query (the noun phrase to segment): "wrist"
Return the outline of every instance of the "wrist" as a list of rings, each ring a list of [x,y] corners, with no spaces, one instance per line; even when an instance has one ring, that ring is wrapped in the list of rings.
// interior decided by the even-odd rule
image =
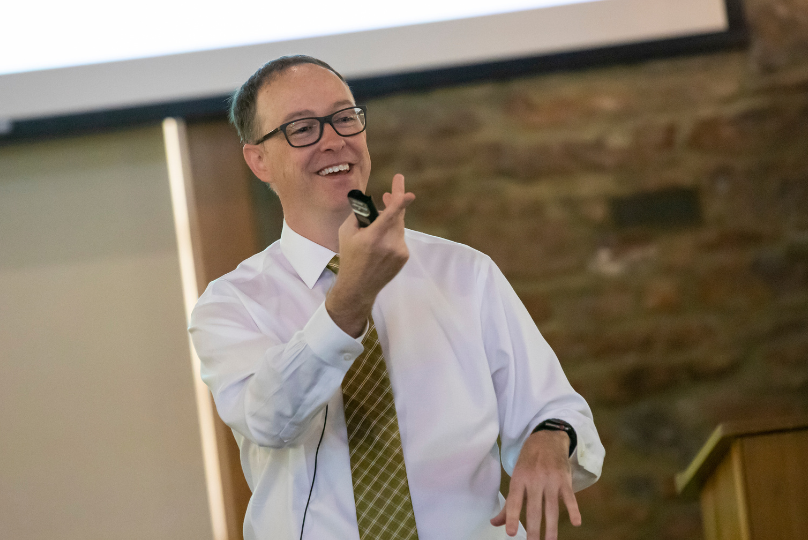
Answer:
[[[326,297],[325,303],[325,307],[328,314],[337,326],[352,337],[357,338],[364,332],[368,320],[371,314],[373,304],[373,300],[367,301],[366,299],[356,298],[341,294],[335,285]]]
[[[564,432],[568,437],[569,445],[568,456],[571,457],[577,446],[577,435],[573,427],[568,423],[562,420],[556,419],[548,419],[537,425],[533,430],[531,434],[543,431],[557,432],[559,433]]]

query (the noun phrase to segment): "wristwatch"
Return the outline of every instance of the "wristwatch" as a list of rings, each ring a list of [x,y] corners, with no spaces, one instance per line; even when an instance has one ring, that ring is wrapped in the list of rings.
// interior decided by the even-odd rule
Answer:
[[[570,439],[569,453],[569,457],[571,457],[577,445],[577,436],[573,427],[568,423],[562,420],[556,419],[548,419],[538,424],[530,434],[543,430],[558,431],[562,431],[566,432]]]

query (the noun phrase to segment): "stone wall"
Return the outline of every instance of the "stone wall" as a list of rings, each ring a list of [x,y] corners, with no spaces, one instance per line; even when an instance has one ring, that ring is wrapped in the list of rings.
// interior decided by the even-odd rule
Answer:
[[[701,539],[698,503],[678,499],[671,477],[688,463],[714,426],[724,420],[808,413],[808,0],[746,0],[751,37],[748,49],[559,73],[392,96],[371,101],[369,140],[373,160],[372,191],[378,200],[395,172],[402,172],[418,198],[407,214],[408,227],[465,243],[490,255],[506,274],[559,357],[574,387],[590,401],[607,453],[602,481],[578,495],[585,526],[561,528],[562,539]],[[688,195],[690,207],[653,212],[637,222],[617,218],[623,202],[657,200],[663,210],[676,193]]]

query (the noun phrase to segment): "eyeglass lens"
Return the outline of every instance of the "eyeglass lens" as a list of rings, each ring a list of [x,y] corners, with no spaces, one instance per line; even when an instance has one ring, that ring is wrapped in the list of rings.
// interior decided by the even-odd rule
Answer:
[[[294,146],[305,146],[311,144],[319,140],[323,128],[323,124],[319,119],[313,118],[306,118],[294,122],[288,125],[285,130],[285,134],[289,143]],[[332,115],[330,123],[338,134],[342,136],[348,136],[355,135],[363,131],[365,124],[365,115],[361,108],[356,107],[338,111]]]

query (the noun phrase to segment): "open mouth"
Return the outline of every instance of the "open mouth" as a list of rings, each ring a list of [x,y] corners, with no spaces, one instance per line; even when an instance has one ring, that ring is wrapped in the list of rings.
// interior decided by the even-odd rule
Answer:
[[[342,173],[342,172],[346,172],[350,170],[350,165],[346,163],[331,166],[324,168],[317,172],[318,175],[323,176]]]

